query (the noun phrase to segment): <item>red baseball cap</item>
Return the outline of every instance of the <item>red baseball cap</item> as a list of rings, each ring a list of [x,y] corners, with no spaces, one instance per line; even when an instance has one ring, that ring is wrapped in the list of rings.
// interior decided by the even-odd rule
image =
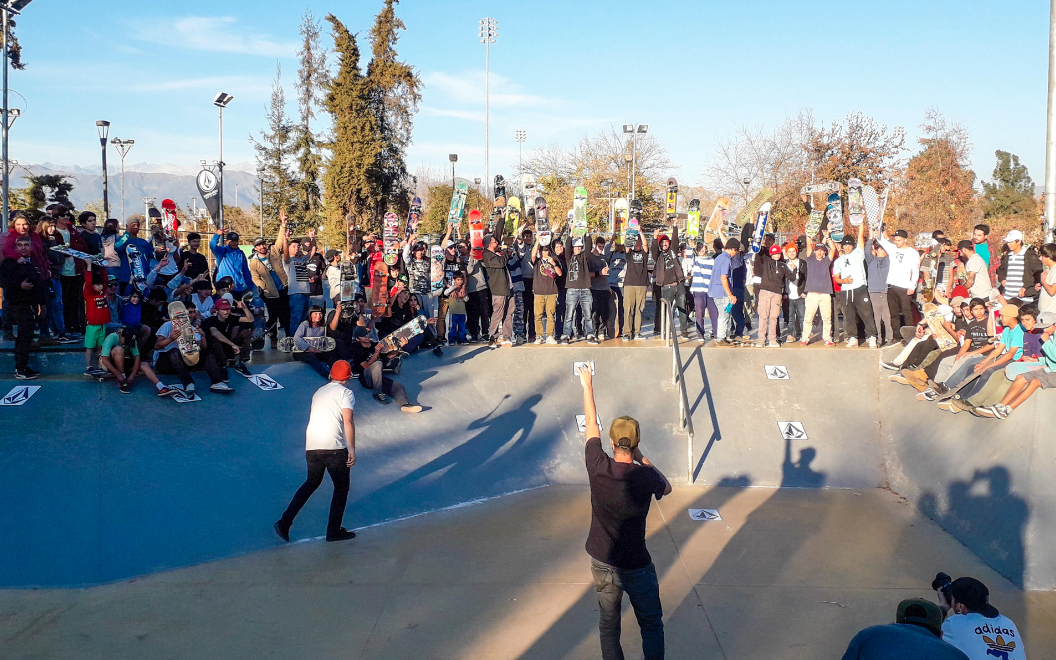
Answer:
[[[776,244],[773,244],[769,249],[769,254],[772,256],[776,256],[781,254],[782,248]]]
[[[221,298],[214,303],[214,309],[231,309],[231,305],[229,301],[225,298]]]

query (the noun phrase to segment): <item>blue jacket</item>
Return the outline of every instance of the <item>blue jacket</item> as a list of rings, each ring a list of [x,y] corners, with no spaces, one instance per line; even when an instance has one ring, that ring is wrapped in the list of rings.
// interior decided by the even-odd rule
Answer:
[[[244,252],[239,248],[233,249],[220,244],[220,234],[214,234],[210,242],[210,248],[215,257],[217,265],[215,279],[218,280],[224,277],[231,277],[234,282],[233,291],[255,291],[256,287],[253,283],[248,261]]]
[[[120,267],[107,267],[108,274],[116,276],[119,282],[131,282],[131,271],[127,254],[128,245],[135,245],[139,252],[140,261],[143,267],[144,277],[151,272],[151,263],[156,257],[151,243],[138,237],[133,237],[126,232],[118,238],[114,246],[120,260]]]

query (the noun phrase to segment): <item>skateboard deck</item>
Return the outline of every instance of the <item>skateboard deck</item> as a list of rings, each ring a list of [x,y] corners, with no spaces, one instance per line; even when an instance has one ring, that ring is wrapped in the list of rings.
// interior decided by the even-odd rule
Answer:
[[[266,306],[262,299],[251,292],[247,292],[242,299],[252,314],[254,319],[254,326],[251,343],[252,350],[261,350],[264,348],[266,327],[265,317],[266,311]]]
[[[406,237],[409,237],[413,234],[417,233],[420,220],[422,202],[420,198],[415,195],[411,202],[406,225]]]
[[[427,324],[427,320],[425,316],[418,316],[395,330],[380,341],[381,348],[380,353],[385,354],[390,353],[400,349],[407,344],[409,340],[418,335],[423,333]]]
[[[673,177],[670,177],[667,181],[667,187],[665,211],[666,216],[670,218],[676,215],[678,186],[677,180]]]
[[[175,301],[168,305],[168,313],[174,329],[178,333],[177,346],[184,363],[190,366],[196,365],[199,360],[199,347],[194,337],[194,329],[189,318],[188,312],[183,302]]]
[[[355,265],[347,259],[341,262],[341,288],[340,297],[341,301],[347,305],[353,300],[355,289],[356,274]]]
[[[730,233],[736,233],[733,227],[743,227],[745,224],[753,222],[756,214],[763,204],[768,201],[773,195],[773,190],[764,188],[743,208],[739,212],[734,220],[727,225],[731,228]]]
[[[804,233],[813,240],[819,234],[821,226],[825,216],[825,211],[818,209],[812,209],[805,228]]]
[[[841,197],[837,191],[828,196],[825,215],[828,223],[828,230],[833,241],[838,242],[842,239],[844,234],[843,221],[843,211]]]
[[[629,212],[627,226],[625,233],[624,242],[628,249],[633,249],[640,235],[640,224],[642,212],[642,202],[636,199],[629,202]]]
[[[801,188],[800,193],[809,195],[819,193],[827,193],[838,192],[840,188],[838,183],[834,182],[826,182],[824,183],[811,184]]]
[[[956,341],[948,332],[942,324],[943,318],[936,304],[931,302],[923,304],[923,314],[928,326],[931,330],[933,339],[938,343],[940,350],[948,350],[956,346]]]
[[[315,348],[323,352],[327,352],[335,350],[336,346],[336,342],[333,337],[325,336],[320,337],[307,337],[303,338],[307,343],[309,348]],[[281,352],[290,353],[305,352],[296,346],[295,337],[284,337],[278,341],[278,347]]]
[[[700,227],[700,199],[694,199],[690,201],[688,208],[687,234],[692,237],[696,237],[699,235]]]
[[[760,251],[767,228],[771,203],[767,202],[762,205],[757,213],[751,245],[752,252],[757,254]]]
[[[614,234],[622,238],[625,234],[629,206],[627,198],[618,198],[614,204],[614,225],[613,230]]]
[[[383,258],[386,265],[391,266],[397,264],[399,249],[398,228],[399,220],[397,215],[393,212],[389,212],[384,215],[383,238]]]
[[[534,202],[536,225],[536,232],[539,243],[544,246],[549,245],[552,240],[552,235],[548,217],[548,207],[545,198],[541,196],[536,196]]]
[[[388,266],[382,261],[378,261],[375,266],[375,271],[371,289],[372,317],[376,319],[389,316],[390,312],[388,305],[389,300],[388,277]]]
[[[719,238],[720,232],[725,226],[726,219],[730,209],[730,205],[731,201],[726,197],[720,197],[716,202],[705,226],[704,233],[704,241],[709,249],[716,238]]]
[[[885,224],[884,219],[888,198],[889,188],[885,188],[883,192],[880,194],[879,203],[879,209],[877,221],[878,225],[876,230],[878,235],[882,234]]]
[[[513,196],[507,199],[507,221],[505,235],[512,235],[519,225],[521,218],[522,207],[520,198]]]
[[[449,210],[448,219],[448,225],[456,229],[460,225],[466,199],[468,192],[468,181],[464,179],[458,179],[455,185]]]
[[[470,229],[470,237],[472,257],[478,261],[482,258],[484,230],[481,211],[474,209],[469,212],[468,217]]]
[[[862,196],[865,212],[867,222],[871,232],[876,233],[879,227],[880,219],[880,205],[879,198],[875,189],[871,186],[862,186]]]
[[[862,185],[861,181],[856,178],[848,179],[847,186],[848,210],[848,218],[851,225],[857,227],[861,225],[865,218],[866,211],[863,198]]]
[[[78,258],[86,262],[105,267],[109,265],[106,258],[101,255],[91,255],[87,253],[64,246],[52,246],[49,250],[69,257]]]
[[[162,199],[163,218],[162,227],[169,236],[175,236],[179,228],[180,224],[177,213],[177,205],[172,199]]]
[[[142,293],[146,285],[146,276],[138,248],[133,245],[126,246],[126,255],[129,265],[132,284]]]
[[[493,209],[489,224],[488,232],[493,234],[499,221],[504,221],[505,217],[507,204],[505,180],[501,174],[494,177],[494,187],[493,192],[494,196]]]
[[[528,206],[529,204],[529,211],[531,208],[531,203],[537,197],[535,179],[530,175],[525,175],[522,179],[523,199]]]
[[[575,238],[581,238],[587,234],[587,202],[588,194],[586,188],[582,186],[576,186],[574,196],[573,213],[572,236]]]
[[[438,245],[433,245],[430,249],[430,274],[431,290],[437,291],[443,288],[444,282],[444,251],[442,247]]]

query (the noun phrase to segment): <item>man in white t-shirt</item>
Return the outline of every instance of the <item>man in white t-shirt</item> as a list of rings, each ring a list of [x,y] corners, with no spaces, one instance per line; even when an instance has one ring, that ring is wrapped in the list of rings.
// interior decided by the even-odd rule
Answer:
[[[966,280],[965,285],[968,289],[972,298],[980,298],[987,301],[993,287],[986,263],[983,258],[976,253],[975,246],[970,240],[963,240],[958,243],[959,260],[964,263],[964,269],[966,273]]]
[[[888,288],[888,301],[892,319],[895,329],[894,336],[898,336],[900,327],[915,325],[912,298],[915,294],[919,278],[920,256],[916,249],[908,244],[908,232],[901,229],[896,231],[893,236],[889,235],[885,226],[883,235],[879,240],[880,244],[889,255]]]
[[[844,313],[844,331],[848,339],[846,344],[848,348],[858,347],[858,316],[862,319],[869,348],[876,348],[876,329],[867,284],[864,251],[864,222],[859,227],[857,240],[846,234],[840,243],[840,253],[833,263],[833,273],[837,281],[841,286],[841,291],[837,293],[841,300]],[[830,237],[829,243],[835,248]]]
[[[950,587],[950,603],[945,602],[945,596],[940,589],[938,593],[941,608],[949,608],[949,613],[942,627],[942,639],[959,649],[972,660],[992,660],[996,658],[1003,660],[1026,660],[1024,641],[1014,623],[988,602],[989,593],[987,587],[976,578],[962,577],[953,581]]]
[[[326,541],[340,541],[355,538],[355,533],[344,528],[342,522],[350,485],[350,468],[356,463],[353,412],[355,401],[354,393],[345,386],[351,377],[351,366],[346,360],[337,360],[330,369],[330,383],[318,389],[313,396],[310,417],[306,432],[306,459],[308,471],[307,479],[297,491],[279,521],[273,524],[275,531],[285,541],[289,541],[289,531],[297,514],[322,482],[324,472],[329,473],[334,489],[329,513]]]

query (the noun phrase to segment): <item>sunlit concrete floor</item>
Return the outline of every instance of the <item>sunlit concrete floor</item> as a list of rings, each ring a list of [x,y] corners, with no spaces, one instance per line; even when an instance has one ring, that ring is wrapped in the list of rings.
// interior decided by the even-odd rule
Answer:
[[[354,541],[329,544],[316,540],[91,589],[0,591],[0,655],[8,660],[36,658],[202,658],[531,659],[599,658],[596,605],[583,543],[591,514],[587,488],[553,486],[362,530]],[[1032,660],[1056,659],[1056,593],[1023,592],[991,570],[964,547],[889,491],[682,487],[651,509],[648,544],[661,580],[668,658],[839,658],[857,629],[892,620],[897,603],[905,597],[930,596],[929,584],[937,571],[978,577],[990,587],[993,603],[1017,622]],[[622,642],[628,658],[641,658],[639,630],[626,603]],[[719,508],[723,521],[697,522],[688,517],[687,508]],[[325,521],[303,519],[297,525],[322,529]],[[325,485],[316,496],[329,497]]]

